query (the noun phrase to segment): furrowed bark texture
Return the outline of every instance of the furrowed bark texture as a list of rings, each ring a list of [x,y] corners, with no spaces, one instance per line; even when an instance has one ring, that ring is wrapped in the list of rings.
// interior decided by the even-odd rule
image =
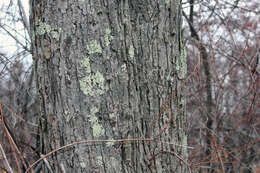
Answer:
[[[33,55],[37,79],[37,86],[40,103],[40,115],[39,119],[40,133],[38,138],[39,152],[46,154],[55,149],[76,141],[99,139],[107,139],[158,138],[153,142],[136,141],[119,143],[93,143],[77,145],[55,153],[47,158],[53,172],[72,172],[76,173],[83,172],[134,172],[187,172],[187,166],[170,151],[177,154],[185,160],[187,156],[186,148],[173,144],[186,145],[187,140],[185,112],[185,88],[180,86],[183,80],[178,79],[175,65],[176,60],[180,55],[180,50],[181,5],[179,0],[153,0],[149,1],[143,0],[80,0],[76,1],[68,0],[47,1],[33,0],[31,4],[31,13],[30,18]],[[44,172],[50,172],[50,168],[43,164]],[[153,119],[160,113],[159,118],[151,125]],[[173,120],[170,124],[167,122],[174,116]],[[150,126],[152,127],[149,135],[148,131]],[[159,134],[164,128],[164,132]]]

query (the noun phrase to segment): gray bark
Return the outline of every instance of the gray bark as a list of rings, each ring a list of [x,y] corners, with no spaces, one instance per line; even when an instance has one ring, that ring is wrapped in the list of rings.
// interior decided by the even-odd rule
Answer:
[[[55,153],[47,158],[51,168],[43,164],[44,172],[90,172],[176,172],[180,173],[187,172],[187,166],[175,154],[187,160],[187,149],[183,146],[187,145],[185,102],[185,87],[181,86],[184,79],[177,78],[176,59],[180,57],[180,49],[181,7],[180,0],[155,0],[151,1],[139,0],[80,0],[76,1],[68,0],[47,1],[33,0],[31,4],[30,20],[33,56],[36,73],[38,94],[40,102],[39,123],[41,128],[38,142],[40,153],[45,154],[55,149],[76,141],[109,139],[113,140],[124,139],[129,139],[129,142],[111,143],[100,142],[77,145]],[[154,138],[157,137],[155,141],[131,141],[131,139],[140,138]],[[168,126],[167,122],[174,116],[173,120]],[[159,112],[161,116],[153,121]],[[150,126],[151,132],[147,134]],[[156,137],[164,129],[163,133]]]

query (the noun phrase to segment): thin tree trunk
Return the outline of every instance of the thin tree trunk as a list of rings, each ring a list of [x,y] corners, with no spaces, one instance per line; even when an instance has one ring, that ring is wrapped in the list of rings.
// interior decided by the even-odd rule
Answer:
[[[192,11],[190,13],[191,15],[189,20],[187,16],[184,13],[185,18],[189,21],[189,26],[191,34],[191,35],[197,42],[197,46],[200,52],[201,58],[202,58],[203,68],[206,79],[205,83],[206,93],[206,98],[205,102],[206,108],[206,129],[206,135],[205,139],[206,147],[205,155],[206,161],[209,161],[210,161],[212,156],[211,155],[214,148],[212,148],[213,144],[212,142],[213,138],[212,133],[215,129],[214,128],[214,118],[212,113],[214,107],[212,93],[212,83],[211,85],[212,76],[210,70],[210,63],[209,56],[207,52],[206,48],[201,41],[197,32],[193,26],[193,7],[192,7]],[[210,162],[209,162],[207,172],[214,172],[215,170],[212,163]],[[191,2],[191,6],[192,6],[194,5],[192,0]]]
[[[83,145],[76,145],[56,153],[46,158],[53,172],[112,172],[173,172],[182,173],[187,172],[187,165],[183,163],[187,158],[187,144],[185,102],[185,88],[181,85],[185,78],[178,78],[179,71],[175,68],[176,61],[181,55],[180,49],[181,5],[179,0],[155,0],[151,1],[131,0],[80,0],[76,2],[71,0],[43,1],[33,0],[31,4],[31,12],[30,16],[33,55],[36,72],[37,86],[40,102],[40,115],[39,119],[40,133],[38,140],[40,153],[45,154],[60,147],[76,141],[103,139],[129,139],[129,142],[113,143],[91,143]],[[155,141],[130,141],[135,138],[154,138],[160,134]],[[51,172],[45,163],[43,172]],[[155,119],[159,112],[161,117]],[[173,121],[169,124],[171,117]]]

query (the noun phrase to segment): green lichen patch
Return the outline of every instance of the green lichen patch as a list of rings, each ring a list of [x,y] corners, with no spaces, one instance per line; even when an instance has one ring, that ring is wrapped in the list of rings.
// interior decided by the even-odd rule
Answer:
[[[51,28],[50,25],[46,24],[48,23],[44,23],[40,21],[39,22],[39,26],[36,27],[36,34],[39,35],[44,35],[46,32],[47,34],[50,29]]]
[[[91,71],[90,61],[88,57],[85,57],[83,61],[82,66],[86,73],[88,73],[87,75],[80,80],[80,87],[84,94],[87,95],[93,96],[97,94],[97,95],[101,95],[104,94],[107,89],[105,86],[104,82],[105,80],[102,74],[98,71],[95,73],[91,74],[90,75]]]
[[[91,92],[92,90],[92,86],[88,84],[91,84],[91,78],[87,77],[86,77],[80,80],[80,87],[84,94],[87,95],[93,92]]]
[[[134,58],[135,52],[134,54],[134,49],[133,45],[130,45],[129,52],[129,54],[130,58]]]
[[[111,35],[111,30],[110,29],[106,29],[105,32],[105,45],[107,48],[110,44],[110,42],[113,38]]]
[[[101,95],[105,93],[106,89],[104,85],[104,79],[103,75],[99,72],[96,72],[96,74],[91,74],[87,76],[80,80],[80,86],[84,94],[88,95],[93,96],[96,94]]]
[[[184,46],[183,46],[181,50],[181,54],[180,57],[176,59],[176,68],[178,75],[179,79],[184,79],[186,77],[187,71],[187,65],[186,54],[186,50]]]
[[[97,107],[92,107],[91,111],[91,115],[95,115],[99,110]]]
[[[81,161],[80,164],[80,165],[82,168],[86,168],[86,166],[85,162]]]
[[[99,124],[93,124],[92,129],[93,127],[93,135],[94,137],[98,137],[104,135],[104,131],[103,127]]]
[[[88,57],[86,57],[85,59],[84,57],[83,63],[84,64],[82,64],[85,69],[86,72],[89,73],[91,72],[90,61]]]
[[[100,44],[96,41],[98,40],[92,40],[87,46],[88,53],[91,54],[98,53],[102,53],[102,50]]]
[[[55,30],[51,31],[50,33],[53,39],[54,38],[55,40],[59,40],[61,31],[53,31]]]
[[[53,28],[48,24],[45,22],[43,22],[39,20],[38,24],[40,25],[36,27],[36,35],[41,35],[39,36],[46,34],[50,34],[50,36],[56,40],[59,40],[61,32],[62,32],[62,29],[60,28],[56,29],[58,28]]]
[[[93,125],[94,124],[98,123],[98,120],[96,116],[95,117],[95,113],[94,115],[92,114],[91,113],[90,121]],[[93,115],[93,116],[92,117],[92,115]]]
[[[170,4],[170,0],[165,0],[165,4],[168,6]]]
[[[104,78],[102,74],[98,71],[97,71],[93,79],[95,83],[101,87],[102,89],[104,86]]]
[[[103,161],[102,160],[102,156],[97,156],[97,163],[98,165],[102,165]]]
[[[100,125],[96,116],[94,115],[98,112],[98,108],[94,107],[93,107],[90,112],[90,122],[92,126],[93,134],[94,137],[98,137],[104,135],[104,127],[103,129],[102,125]]]
[[[116,117],[116,113],[114,112],[110,114],[109,115],[110,118],[115,118]]]

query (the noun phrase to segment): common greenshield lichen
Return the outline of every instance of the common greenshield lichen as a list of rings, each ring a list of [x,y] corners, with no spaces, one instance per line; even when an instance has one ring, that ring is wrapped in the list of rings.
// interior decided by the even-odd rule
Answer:
[[[113,36],[111,36],[111,30],[110,29],[106,29],[105,31],[104,42],[105,40],[105,45],[107,48],[110,44],[110,42],[113,38]]]
[[[98,40],[94,40],[90,41],[90,42],[87,46],[88,53],[91,54],[98,53],[102,53],[102,50],[100,44],[96,41]]]
[[[176,67],[178,78],[182,80],[183,79],[185,78],[187,73],[187,69],[186,50],[184,46],[185,45],[181,45],[183,46],[181,49],[181,53],[180,58],[179,56],[176,60]]]
[[[86,163],[82,161],[81,160],[80,165],[82,168],[86,168]]]
[[[48,24],[46,22],[42,22],[40,19],[38,22],[38,26],[36,28],[36,35],[41,35],[39,36],[46,34],[50,34],[50,36],[56,40],[59,40],[61,32],[62,32],[62,29],[60,28],[53,28]]]
[[[134,58],[135,53],[134,55],[134,49],[133,45],[130,45],[129,52],[128,51],[130,58]]]
[[[168,5],[170,4],[170,0],[165,0],[165,4]]]
[[[96,157],[97,159],[97,163],[98,165],[102,165],[103,161],[102,160],[102,156],[98,156]]]
[[[94,137],[98,137],[104,135],[104,127],[103,129],[102,125],[99,124],[98,119],[95,115],[98,111],[98,108],[94,107],[92,109],[91,107],[90,116],[90,122],[92,126],[93,134]]]
[[[86,57],[85,59],[84,57],[83,63],[84,64],[82,64],[85,69],[86,73],[90,73],[91,72],[90,61],[88,57]]]
[[[83,77],[80,81],[80,87],[84,94],[86,95],[95,96],[97,93],[97,95],[101,95],[104,94],[107,89],[106,88],[104,82],[105,80],[102,74],[98,71],[95,73],[91,73],[91,70],[90,61],[88,57],[85,57],[82,63],[82,67],[85,71],[87,73],[85,77]]]

